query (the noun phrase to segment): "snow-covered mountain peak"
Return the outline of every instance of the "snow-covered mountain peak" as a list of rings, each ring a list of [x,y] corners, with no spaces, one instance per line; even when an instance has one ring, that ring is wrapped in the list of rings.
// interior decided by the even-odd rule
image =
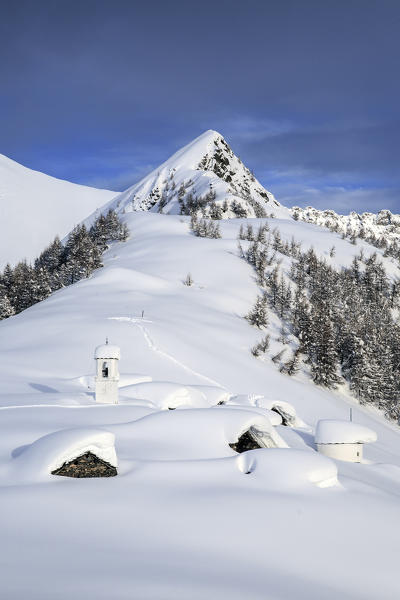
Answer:
[[[182,162],[187,167],[197,168],[204,156],[212,154],[214,146],[222,143],[226,143],[222,135],[216,131],[210,129],[206,131],[176,152],[165,162]]]
[[[263,217],[272,213],[276,216],[289,217],[289,211],[278,203],[272,194],[266,190],[256,179],[252,173],[233,152],[221,134],[213,130],[208,130],[175,153],[166,161],[140,181],[118,196],[109,206],[114,208],[119,212],[141,211],[148,210],[173,214],[190,214],[197,211],[206,216],[217,218],[252,217]]]

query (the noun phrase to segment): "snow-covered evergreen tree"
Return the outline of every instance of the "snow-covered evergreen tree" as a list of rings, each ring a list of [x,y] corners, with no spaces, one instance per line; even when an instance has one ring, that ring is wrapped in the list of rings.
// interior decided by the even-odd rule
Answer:
[[[120,221],[115,211],[110,210],[106,215],[99,215],[88,233],[85,225],[77,226],[69,235],[64,247],[58,237],[41,253],[34,263],[34,268],[25,261],[21,261],[13,268],[7,264],[0,278],[0,313],[3,318],[19,312],[48,297],[51,292],[89,276],[94,270],[101,266],[101,255],[111,241],[125,241],[129,233],[125,224]]]
[[[251,310],[246,316],[246,318],[250,324],[255,326],[261,329],[267,327],[268,323],[268,319],[267,298],[265,294],[257,297],[254,307]]]
[[[0,320],[6,319],[7,318],[15,314],[15,311],[7,295],[7,294],[6,290],[4,286],[0,286]]]
[[[290,359],[285,362],[280,369],[281,372],[290,376],[294,375],[299,371],[300,367],[300,353],[299,349],[296,349],[293,353]]]

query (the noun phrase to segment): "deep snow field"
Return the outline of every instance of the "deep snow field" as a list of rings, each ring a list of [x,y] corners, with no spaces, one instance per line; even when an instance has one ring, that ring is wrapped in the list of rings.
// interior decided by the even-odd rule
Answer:
[[[0,266],[2,270],[8,261],[12,265],[21,260],[33,261],[57,235],[62,238],[91,212],[115,196],[115,192],[93,188],[58,179],[26,167],[0,154]]]
[[[104,255],[104,269],[0,324],[0,528],[1,534],[0,581],[1,597],[7,600],[109,599],[162,600],[238,599],[261,600],[394,600],[400,597],[400,429],[373,410],[358,405],[343,386],[335,393],[315,387],[303,372],[294,378],[282,375],[271,361],[253,358],[249,350],[263,334],[242,318],[253,305],[258,292],[251,267],[238,257],[236,237],[242,220],[221,221],[222,240],[197,238],[190,232],[187,217],[133,211],[124,217],[132,233],[127,243],[114,244]],[[318,419],[347,419],[352,406],[353,420],[377,432],[378,442],[365,445],[362,465],[329,460],[314,451],[314,430]],[[337,266],[349,264],[364,244],[367,254],[373,250],[361,241],[356,247],[325,229],[288,219],[271,219],[271,227],[278,227],[284,240],[293,236]],[[119,405],[96,405],[93,392],[94,349],[107,338],[121,348]],[[70,479],[49,474],[69,453],[95,447],[105,458],[118,463],[118,476],[101,479]],[[274,440],[276,447],[238,454],[229,446],[252,425]],[[297,414],[292,427],[284,427],[270,410],[276,402],[290,402]],[[278,338],[280,322],[270,313],[270,339]],[[394,263],[385,258],[385,267],[394,276],[399,275]],[[190,271],[195,284],[189,288],[182,283]],[[67,428],[74,431],[39,438]],[[336,245],[335,258],[328,257],[331,246]]]

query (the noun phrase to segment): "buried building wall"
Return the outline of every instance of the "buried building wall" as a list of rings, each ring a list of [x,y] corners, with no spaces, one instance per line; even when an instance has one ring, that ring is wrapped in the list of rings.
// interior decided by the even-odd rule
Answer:
[[[241,453],[250,450],[262,448],[274,448],[278,447],[282,444],[283,448],[286,445],[277,433],[272,432],[263,431],[254,426],[252,426],[240,436],[236,442],[228,444],[235,452]]]
[[[338,443],[336,444],[333,443],[329,444],[317,444],[318,452],[328,457],[339,460],[350,462],[361,462],[363,454],[363,444],[359,443]]]
[[[106,477],[112,477],[117,475],[117,469],[109,463],[101,459],[91,452],[90,451],[68,462],[66,462],[60,467],[51,472],[50,474],[68,477],[81,478]]]

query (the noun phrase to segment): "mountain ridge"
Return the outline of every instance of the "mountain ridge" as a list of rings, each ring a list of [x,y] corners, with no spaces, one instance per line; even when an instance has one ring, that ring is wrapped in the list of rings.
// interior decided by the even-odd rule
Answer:
[[[0,269],[8,262],[13,264],[24,259],[33,260],[57,234],[61,237],[67,235],[76,224],[80,222],[89,214],[115,196],[116,192],[98,189],[62,180],[29,168],[1,154],[0,155]]]
[[[371,245],[384,250],[386,255],[400,260],[400,215],[392,213],[390,210],[382,209],[377,213],[365,212],[361,214],[353,211],[346,215],[339,214],[331,209],[320,210],[309,206],[305,208],[294,206],[289,210],[294,219],[324,227],[335,233],[340,233],[355,243],[357,239],[364,239]]]

